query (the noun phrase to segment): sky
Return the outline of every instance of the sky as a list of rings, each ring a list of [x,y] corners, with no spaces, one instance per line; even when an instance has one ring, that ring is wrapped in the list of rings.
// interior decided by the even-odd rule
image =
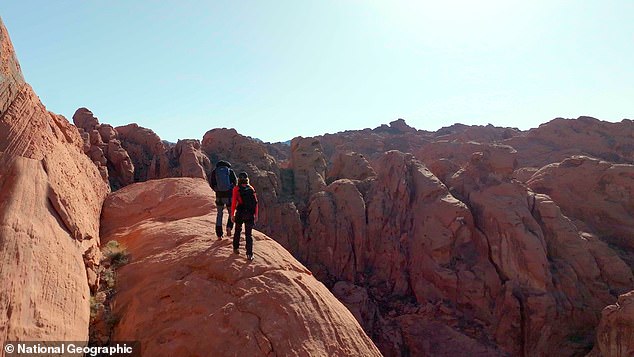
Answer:
[[[154,130],[162,139],[174,142],[183,138],[201,139],[206,131],[218,127],[236,128],[240,133],[270,142],[378,126],[402,117],[416,129],[433,130],[456,123],[515,127],[526,130],[557,117],[573,118],[586,115],[613,122],[634,117],[634,0],[600,0],[552,1],[481,0],[477,1],[335,0],[201,1],[1,0],[0,14],[11,37],[25,77],[49,110],[70,118],[78,107],[88,107],[101,122],[118,126],[134,122]]]

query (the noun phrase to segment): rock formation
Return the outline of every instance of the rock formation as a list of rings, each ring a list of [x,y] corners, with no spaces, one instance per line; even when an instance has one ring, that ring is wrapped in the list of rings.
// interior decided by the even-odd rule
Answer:
[[[386,125],[382,125],[374,129],[354,130],[314,137],[321,143],[326,160],[331,161],[332,157],[338,152],[347,152],[351,151],[359,153],[371,161],[380,156],[387,151],[394,150],[398,150],[404,152],[414,152],[424,144],[433,140],[433,133],[417,130],[411,127],[402,119],[398,119]]]
[[[634,163],[634,145],[631,141],[634,137],[634,121],[625,119],[617,123],[606,122],[590,117],[580,117],[574,120],[559,118],[555,119],[523,134],[508,139],[502,142],[513,147],[518,151],[518,160],[520,167],[541,167],[548,164],[562,161],[568,157],[576,155],[582,155],[594,157],[616,163]]]
[[[589,356],[598,357],[624,357],[634,355],[634,290],[620,296],[616,304],[608,306],[603,310],[600,324],[597,329],[597,344],[592,352]]]
[[[109,183],[111,188],[115,190],[134,182],[134,167],[131,159],[127,152],[122,146],[115,129],[111,126],[107,124],[100,124],[98,120],[88,108],[79,108],[73,116],[73,122],[77,127],[84,141],[84,151],[96,165],[105,181]]]
[[[345,178],[355,180],[362,180],[376,175],[376,173],[368,161],[363,155],[353,152],[337,152],[332,159],[332,164],[328,167],[326,180],[328,184],[337,180]]]
[[[179,140],[174,147],[169,148],[167,152],[170,164],[170,177],[180,177],[207,178],[207,176],[212,170],[211,163],[208,157],[202,151],[200,140],[188,139],[185,140]]]
[[[474,141],[484,143],[493,143],[521,135],[521,132],[515,128],[496,127],[490,124],[484,126],[474,125],[454,124],[440,129],[434,133],[435,140],[456,141],[463,142]]]
[[[95,165],[84,154],[84,142],[78,130],[63,117],[48,112],[32,89],[24,80],[6,29],[0,19],[0,254],[2,258],[0,275],[0,346],[6,341],[60,340],[85,341],[88,337],[90,283],[96,285],[94,267],[95,259],[92,253],[99,242],[99,220],[102,204],[108,189]]]
[[[206,178],[211,171],[211,164],[209,158],[202,151],[200,140],[191,139],[181,140],[171,145],[164,142],[152,131],[134,124],[114,128],[108,124],[101,124],[91,111],[85,108],[78,108],[73,117],[74,123],[79,129],[84,141],[84,151],[96,165],[102,175],[114,191],[135,182],[141,182],[149,179],[171,177],[189,177]]]
[[[99,284],[99,237],[123,243],[129,251],[131,263],[121,268],[112,310],[117,319],[113,339],[139,339],[146,354],[179,355],[236,355],[380,355],[375,344],[384,355],[485,356],[572,355],[623,356],[632,354],[632,292],[634,288],[634,191],[634,122],[607,123],[587,116],[572,120],[558,118],[531,130],[457,124],[434,132],[416,130],[400,119],[376,128],[295,139],[288,143],[266,144],[239,134],[233,129],[212,129],[199,140],[162,141],[152,130],[133,124],[116,127],[101,123],[88,109],[80,108],[73,117],[76,128],[64,118],[47,111],[24,79],[4,26],[0,25],[0,254],[3,258],[0,280],[0,344],[7,340],[85,340],[88,335],[88,296]],[[268,237],[256,232],[256,261],[249,263],[241,256],[232,255],[229,240],[213,241],[214,196],[204,180],[219,159],[231,160],[236,171],[248,171],[263,208],[257,227],[293,253],[312,273]],[[108,184],[117,191],[109,197],[101,215]]]
[[[496,166],[491,170],[503,172],[507,174],[514,171],[517,166],[517,153],[515,149],[509,146],[497,144],[481,143],[472,141],[464,142],[455,140],[450,141],[444,140],[434,141],[424,145],[415,153],[416,157],[427,165],[437,177],[441,178],[444,182],[447,177],[453,175],[461,168],[468,164],[474,153],[480,153],[489,157],[488,162]],[[443,164],[442,161],[449,161],[452,165]]]
[[[626,251],[634,252],[634,221],[632,217],[634,210],[634,165],[615,164],[584,156],[573,156],[558,163],[554,163],[543,167],[528,180],[527,184],[533,191],[549,195],[562,209],[565,215],[574,219],[576,225],[586,231],[594,232],[605,238],[608,242],[617,246]]]
[[[212,129],[203,136],[202,147],[214,165],[219,160],[227,160],[231,162],[236,173],[243,171],[248,173],[251,183],[255,187],[262,206],[267,208],[260,211],[259,221],[256,227],[275,239],[287,249],[296,253],[297,245],[303,234],[298,209],[293,201],[294,195],[294,175],[291,169],[280,167],[274,158],[269,154],[264,145],[251,138],[238,134],[235,129]]]
[[[102,225],[104,241],[115,239],[127,248],[132,261],[117,271],[118,286],[113,312],[121,318],[114,331],[114,340],[137,340],[141,342],[143,355],[208,355],[225,356],[244,355],[255,356],[282,355],[307,356],[380,356],[379,352],[348,310],[306,269],[278,244],[258,231],[254,235],[256,260],[249,262],[241,255],[234,255],[228,238],[217,242],[212,232],[215,210],[213,193],[205,181],[197,179],[162,179],[129,186],[109,196],[104,206]]]
[[[128,124],[128,125],[116,127],[117,134],[121,138],[122,146],[129,154],[133,162],[135,168],[134,177],[134,182],[140,182],[152,179],[169,177],[169,164],[165,145],[161,140],[151,129],[143,128],[136,124]]]
[[[215,142],[232,139],[214,147],[214,155],[229,155],[239,147],[249,148],[250,155],[232,156],[237,161],[272,168],[266,175],[276,185],[260,182],[263,187],[274,187],[275,193],[264,202],[277,218],[260,225],[266,232],[277,230],[275,236],[347,305],[386,356],[397,356],[405,353],[443,355],[454,355],[456,346],[482,355],[507,354],[581,354],[589,352],[601,309],[634,286],[628,247],[615,251],[611,245],[627,236],[633,210],[628,198],[631,165],[615,165],[607,176],[603,167],[564,174],[554,170],[562,164],[542,168],[534,166],[574,150],[562,143],[548,156],[541,156],[539,140],[533,155],[527,145],[522,153],[508,144],[529,135],[509,128],[455,126],[435,133],[415,131],[397,122],[374,129],[331,134],[314,138],[295,138],[290,146],[289,161],[276,166],[262,145],[248,141],[235,132],[211,131],[220,136]],[[416,153],[417,158],[397,152],[381,153],[395,144]],[[294,205],[279,205],[283,197],[294,201]],[[609,204],[595,204],[605,197],[614,197]],[[271,225],[296,228],[281,231]],[[576,186],[573,178],[586,175]],[[620,222],[618,228],[609,228],[613,222]],[[574,201],[580,196],[588,205]],[[428,345],[435,340],[433,353]],[[419,343],[421,334],[428,337]]]
[[[291,157],[289,165],[292,169],[294,177],[294,195],[296,203],[300,205],[300,209],[314,193],[321,191],[326,187],[325,181],[326,175],[326,162],[320,142],[318,139],[297,137],[291,141]]]

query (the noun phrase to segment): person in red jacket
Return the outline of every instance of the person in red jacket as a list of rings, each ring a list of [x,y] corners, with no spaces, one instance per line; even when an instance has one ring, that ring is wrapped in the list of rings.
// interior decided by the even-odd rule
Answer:
[[[246,254],[249,261],[253,260],[253,245],[252,230],[255,223],[258,219],[258,202],[255,190],[249,183],[249,179],[246,172],[241,172],[238,176],[238,185],[233,188],[231,214],[231,219],[235,224],[235,229],[233,239],[233,253],[239,254],[240,235],[243,222],[245,225]]]

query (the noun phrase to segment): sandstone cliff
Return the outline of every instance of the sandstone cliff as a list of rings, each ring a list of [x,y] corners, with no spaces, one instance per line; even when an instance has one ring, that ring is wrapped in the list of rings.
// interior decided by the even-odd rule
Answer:
[[[99,260],[93,255],[99,242],[99,218],[102,204],[108,189],[95,165],[83,153],[84,143],[78,130],[64,118],[47,111],[31,88],[24,80],[6,29],[0,20],[0,258],[0,284],[3,288],[0,292],[0,345],[6,340],[88,340],[89,284],[96,285],[95,267]]]

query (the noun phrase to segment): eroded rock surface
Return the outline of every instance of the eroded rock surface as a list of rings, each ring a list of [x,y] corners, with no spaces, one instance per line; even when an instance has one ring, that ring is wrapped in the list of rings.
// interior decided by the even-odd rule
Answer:
[[[131,185],[109,196],[104,206],[102,225],[103,241],[116,240],[126,247],[131,261],[117,271],[118,283],[113,312],[121,318],[114,331],[114,340],[140,340],[144,355],[203,355],[232,356],[236,355],[263,356],[277,355],[310,356],[320,355],[327,356],[380,356],[379,352],[349,311],[299,263],[275,241],[258,232],[254,232],[256,260],[248,262],[243,255],[234,255],[229,239],[217,241],[212,231],[215,220],[214,196],[206,181],[199,179],[162,179]]]
[[[6,29],[0,20],[0,260],[0,330],[0,346],[6,341],[26,341],[49,340],[86,341],[88,337],[89,303],[89,275],[94,275],[93,266],[84,263],[84,256],[99,243],[99,219],[102,203],[108,191],[96,167],[84,153],[84,142],[78,130],[63,117],[48,112],[30,86],[24,80]]]

